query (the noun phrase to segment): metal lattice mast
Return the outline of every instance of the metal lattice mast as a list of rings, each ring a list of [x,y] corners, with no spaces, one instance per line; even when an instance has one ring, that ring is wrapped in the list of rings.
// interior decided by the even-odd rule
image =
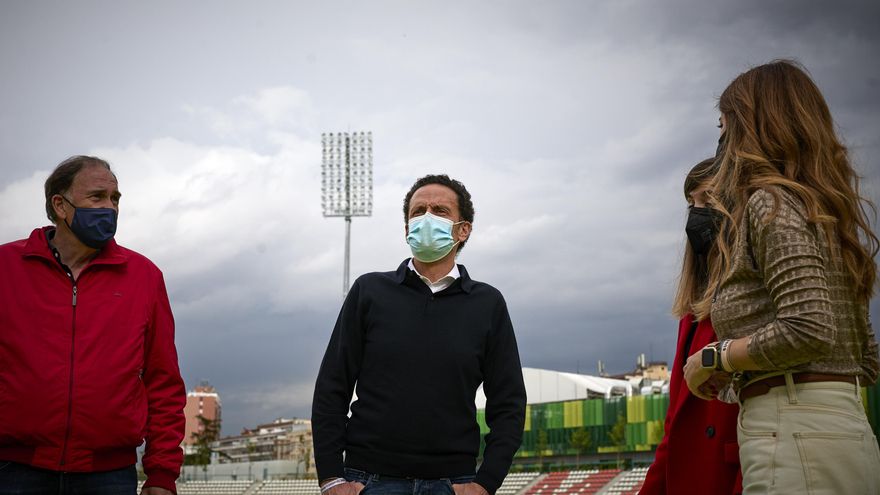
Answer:
[[[351,219],[355,216],[371,216],[373,199],[372,154],[372,132],[349,133],[322,133],[322,208],[324,217],[344,217],[346,233],[345,238],[345,250],[343,282],[343,298],[349,290]]]

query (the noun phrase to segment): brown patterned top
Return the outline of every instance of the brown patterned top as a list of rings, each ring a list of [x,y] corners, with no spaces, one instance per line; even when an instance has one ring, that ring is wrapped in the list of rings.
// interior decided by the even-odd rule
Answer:
[[[775,189],[781,201],[776,216],[772,215],[776,200],[769,190],[758,190],[750,196],[740,228],[742,235],[733,247],[731,273],[720,285],[712,304],[711,318],[719,339],[752,336],[748,346],[749,355],[764,371],[790,370],[861,376],[871,383],[875,382],[880,368],[877,342],[869,320],[867,305],[857,301],[851,280],[843,262],[836,235],[830,246],[822,229],[806,220],[806,209],[801,201],[787,190]],[[752,373],[752,378],[762,373]]]

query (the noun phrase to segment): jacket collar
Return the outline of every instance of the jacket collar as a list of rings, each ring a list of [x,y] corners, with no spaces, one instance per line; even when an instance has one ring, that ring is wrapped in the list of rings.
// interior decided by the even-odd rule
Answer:
[[[408,268],[411,257],[403,260],[396,271],[395,276],[396,281],[400,284],[403,284],[407,279],[411,277],[421,285],[425,283],[420,279],[417,274]],[[473,283],[464,265],[457,264],[460,276],[451,286],[437,293],[442,293],[458,284],[465,293],[470,293],[473,287]]]
[[[54,263],[56,263],[51,251],[48,241],[48,233],[56,228],[55,226],[45,226],[45,227],[34,229],[26,242],[22,256],[27,257],[38,257],[50,260]],[[97,254],[90,262],[89,265],[110,265],[123,264],[128,261],[128,253],[116,243],[115,239],[111,239]]]

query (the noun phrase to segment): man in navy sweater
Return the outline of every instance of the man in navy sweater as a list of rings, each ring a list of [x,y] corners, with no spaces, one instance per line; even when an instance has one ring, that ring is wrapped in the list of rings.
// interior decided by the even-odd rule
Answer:
[[[415,495],[493,495],[505,477],[522,438],[526,397],[517,345],[505,302],[500,292],[488,284],[471,280],[465,267],[454,262],[471,233],[474,211],[470,195],[463,184],[444,175],[427,175],[416,182],[404,199],[405,232],[414,258],[404,260],[396,271],[362,275],[354,282],[343,305],[323,359],[315,387],[312,414],[316,465],[323,495]],[[476,419],[475,393],[482,383],[487,398],[486,421],[489,428],[481,466],[476,469],[481,437]],[[349,406],[356,385],[357,400]]]

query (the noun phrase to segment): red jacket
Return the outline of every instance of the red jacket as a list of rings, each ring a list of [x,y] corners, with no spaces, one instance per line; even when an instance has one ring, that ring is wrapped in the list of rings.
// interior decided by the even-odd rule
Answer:
[[[118,469],[136,463],[136,449],[146,438],[146,450],[143,460],[148,486],[157,486],[174,491],[183,456],[180,446],[184,432],[185,389],[179,371],[174,340],[174,324],[162,274],[148,259],[110,241],[81,272],[75,285],[53,257],[45,236],[50,227],[34,230],[29,238],[0,246],[0,459],[57,471],[88,472]]]
[[[680,321],[678,341],[669,390],[670,402],[665,421],[665,436],[656,450],[655,461],[650,467],[640,493],[644,495],[665,494],[675,495],[738,494],[742,492],[742,482],[739,465],[736,424],[739,406],[715,400],[707,402],[691,394],[683,377],[683,367],[688,357],[706,345],[717,340],[709,319],[698,323],[689,348],[685,350],[693,319],[690,314]]]

